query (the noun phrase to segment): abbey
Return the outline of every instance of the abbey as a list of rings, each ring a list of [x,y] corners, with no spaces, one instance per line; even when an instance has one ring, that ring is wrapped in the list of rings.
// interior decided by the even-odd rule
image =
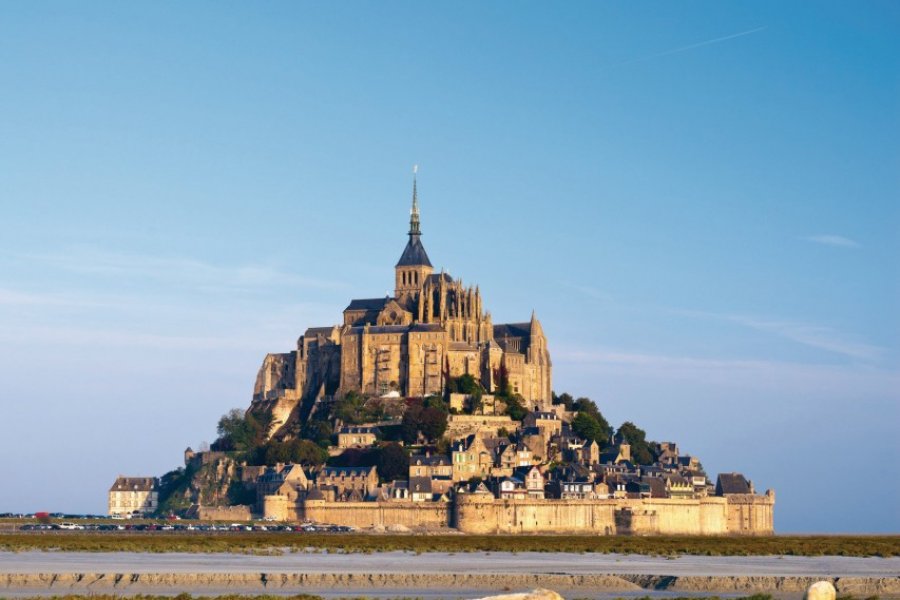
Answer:
[[[521,395],[530,409],[542,410],[550,405],[552,366],[544,332],[533,312],[529,321],[494,325],[490,312],[484,309],[480,287],[467,286],[443,271],[436,273],[421,240],[417,185],[414,178],[408,241],[395,267],[393,296],[352,300],[344,311],[341,325],[310,328],[299,338],[296,352],[268,355],[260,369],[254,391],[254,404],[271,412],[278,428],[294,416],[304,420],[318,400],[355,391],[368,396],[421,397],[443,393],[448,379],[468,374],[477,379],[488,393],[508,386],[509,392]]]

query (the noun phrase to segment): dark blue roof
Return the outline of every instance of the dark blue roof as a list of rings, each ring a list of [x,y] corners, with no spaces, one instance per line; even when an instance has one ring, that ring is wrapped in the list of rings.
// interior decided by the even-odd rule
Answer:
[[[531,322],[526,323],[520,323],[498,324],[494,325],[493,330],[494,336],[495,338],[516,337],[523,337],[530,336],[531,332]]]
[[[408,242],[396,266],[398,267],[407,266],[432,266],[422,243],[419,235],[411,234]]]
[[[380,310],[390,301],[390,297],[382,297],[384,298],[362,299],[353,299],[345,310]]]

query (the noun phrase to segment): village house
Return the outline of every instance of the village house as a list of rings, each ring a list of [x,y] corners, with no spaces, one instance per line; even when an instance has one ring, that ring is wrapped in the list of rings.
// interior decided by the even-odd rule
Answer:
[[[715,490],[715,496],[724,496],[738,494],[753,494],[754,490],[751,482],[746,479],[741,473],[723,473],[718,475]]]
[[[410,499],[414,502],[424,502],[433,500],[432,481],[431,477],[421,476],[423,477],[411,477],[409,481],[409,487]]]
[[[522,443],[509,443],[504,445],[498,446],[498,453],[495,465],[503,469],[512,470],[519,467],[530,466],[533,464],[533,455],[530,449]]]
[[[489,437],[473,434],[463,439],[453,442],[451,457],[452,461],[452,481],[467,481],[474,477],[484,478],[489,477],[494,466],[497,447],[503,442],[508,443],[506,438]]]
[[[294,503],[299,497],[305,497],[309,485],[309,481],[301,465],[297,464],[283,464],[279,463],[266,469],[256,480],[257,505],[262,507],[264,497],[268,495],[278,495],[285,496]]]
[[[452,479],[453,469],[451,458],[445,455],[425,453],[410,456],[409,476],[411,481],[413,477],[445,478]]]
[[[353,448],[361,448],[373,446],[377,441],[378,436],[380,432],[377,427],[371,426],[345,426],[338,430],[338,446],[340,449]]]
[[[158,480],[153,477],[128,477],[120,475],[108,491],[108,514],[112,516],[141,516],[155,512],[159,508],[158,499]]]
[[[538,499],[543,499],[545,496],[545,480],[543,474],[537,466],[531,466],[529,467],[520,467],[514,470],[514,478],[521,480],[524,483],[527,497]]]
[[[335,499],[348,499],[352,496],[364,499],[372,494],[378,486],[378,475],[375,467],[329,467],[325,466],[319,471],[316,478],[316,487],[321,488],[331,487],[334,491]]]
[[[562,428],[563,422],[557,413],[550,411],[534,411],[527,414],[523,420],[522,427],[535,427],[542,431],[543,435],[549,440],[549,438],[560,433]]]
[[[527,490],[523,481],[517,477],[509,476],[501,479],[496,483],[497,495],[500,499],[510,500],[525,500],[528,496]]]

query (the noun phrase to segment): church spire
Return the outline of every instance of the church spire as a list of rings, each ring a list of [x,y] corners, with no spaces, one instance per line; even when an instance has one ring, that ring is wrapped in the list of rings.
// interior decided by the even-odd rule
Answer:
[[[420,226],[419,211],[417,195],[417,182],[416,178],[417,170],[417,165],[415,165],[413,169],[413,194],[410,221],[410,229],[409,234],[410,236],[417,235],[421,235]]]
[[[418,201],[416,176],[417,170],[417,165],[413,170],[413,191],[412,206],[410,216],[410,220],[409,239],[405,249],[396,267],[426,266],[430,268],[432,267],[421,241],[420,219]]]

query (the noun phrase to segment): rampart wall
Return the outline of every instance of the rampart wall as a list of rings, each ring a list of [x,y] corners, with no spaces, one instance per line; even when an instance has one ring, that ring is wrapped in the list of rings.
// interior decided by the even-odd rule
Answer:
[[[441,502],[330,502],[319,500],[308,500],[298,504],[297,514],[300,519],[307,519],[315,522],[344,525],[360,528],[397,525],[408,527],[423,527],[446,528],[450,522],[451,514],[450,504]]]
[[[468,497],[458,497],[455,503],[455,526],[463,532],[480,534],[491,533],[595,533],[607,535],[616,534],[615,519],[616,500],[587,501],[583,500],[500,500],[484,495],[473,495]]]
[[[497,499],[487,494],[459,495],[450,503],[395,501],[367,502],[330,502],[322,500],[302,500],[294,504],[282,496],[265,496],[264,515],[281,520],[302,520],[364,528],[397,525],[409,527],[454,527],[465,533],[481,534],[550,533],[570,533],[604,535],[766,535],[773,534],[774,493],[768,492],[765,496],[751,495],[689,499],[516,500]]]

